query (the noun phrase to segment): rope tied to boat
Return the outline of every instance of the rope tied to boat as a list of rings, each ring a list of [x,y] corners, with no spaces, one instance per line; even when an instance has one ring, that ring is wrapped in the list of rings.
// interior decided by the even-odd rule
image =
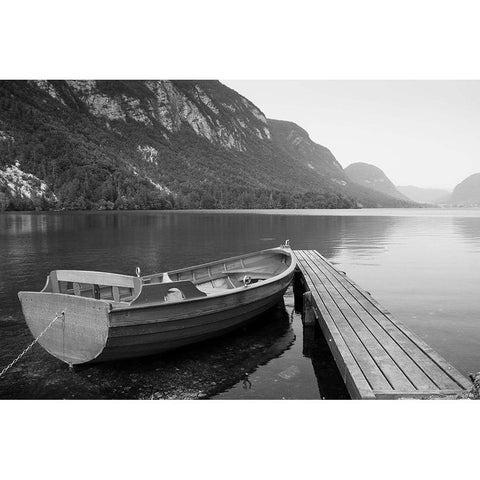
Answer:
[[[55,322],[61,318],[65,319],[65,313],[63,310],[61,313],[56,315],[55,317],[47,326],[28,346],[11,362],[0,372],[0,378],[12,367],[37,343],[40,339],[52,326]]]

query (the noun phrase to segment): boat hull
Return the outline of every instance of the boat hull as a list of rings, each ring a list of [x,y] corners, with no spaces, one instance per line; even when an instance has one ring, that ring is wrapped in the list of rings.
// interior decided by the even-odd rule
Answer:
[[[38,343],[54,356],[69,364],[80,364],[132,358],[157,354],[220,336],[241,326],[260,315],[280,302],[293,276],[295,261],[290,252],[282,249],[273,249],[203,265],[169,273],[177,278],[169,283],[154,281],[153,276],[135,280],[144,284],[139,286],[129,278],[96,272],[56,271],[55,275],[51,274],[42,292],[18,292],[23,312],[32,333],[36,339],[55,317],[64,312],[62,316],[41,335]],[[97,298],[81,296],[87,291],[84,284],[74,284],[79,275],[91,275],[100,283],[110,278],[117,283],[112,288],[118,297],[120,287],[128,288],[131,282],[137,294],[130,302],[100,299],[101,289],[96,284]],[[254,280],[230,289],[219,289],[207,294],[198,290],[191,280],[196,281],[200,288],[205,285],[206,273],[208,282],[217,282],[224,273],[238,282],[244,275],[248,271]],[[172,291],[171,287],[184,289],[184,299],[169,301],[162,294]],[[74,294],[65,294],[59,281],[73,283]],[[238,270],[239,266],[244,269],[241,274]],[[258,281],[265,274],[268,278]]]
[[[139,311],[125,313],[111,312],[111,324],[106,344],[101,354],[93,360],[97,362],[144,356],[157,354],[220,336],[240,327],[273,307],[281,301],[291,279],[287,279],[279,286],[272,286],[271,292],[256,292],[255,299],[248,302],[242,302],[240,293],[224,300],[228,304],[220,311],[215,308],[214,302],[208,306],[208,299],[201,300],[187,309],[182,304],[184,312],[177,311],[177,306],[144,309]],[[129,315],[135,315],[136,319],[135,324],[128,320]]]

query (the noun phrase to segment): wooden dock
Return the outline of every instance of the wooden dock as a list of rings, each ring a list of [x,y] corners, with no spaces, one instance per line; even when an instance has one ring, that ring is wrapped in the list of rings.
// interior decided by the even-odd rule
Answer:
[[[306,299],[311,302],[311,307],[327,341],[342,377],[352,398],[357,399],[378,399],[425,398],[457,394],[471,387],[471,382],[407,328],[397,321],[366,292],[358,286],[342,272],[338,270],[315,250],[294,250],[299,268],[299,280],[307,292]]]

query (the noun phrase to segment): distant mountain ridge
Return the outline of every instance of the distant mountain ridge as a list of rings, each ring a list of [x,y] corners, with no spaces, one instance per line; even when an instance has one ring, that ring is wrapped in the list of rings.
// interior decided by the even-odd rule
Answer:
[[[268,120],[260,109],[246,98],[217,81],[166,81],[51,81],[0,81],[0,209],[59,208],[68,209],[207,208],[336,208],[413,206],[410,201],[352,183],[330,150],[312,141],[305,130],[291,122]]]
[[[379,192],[404,201],[409,201],[406,196],[399,192],[395,186],[380,168],[370,164],[362,162],[356,162],[346,167],[345,172],[350,180],[362,186],[370,188]]]
[[[454,205],[467,206],[480,206],[480,172],[475,174],[471,175],[457,185],[449,199],[449,203]]]
[[[451,194],[448,190],[429,188],[423,188],[410,185],[408,186],[396,186],[396,189],[400,192],[405,196],[413,201],[420,203],[427,204],[433,204],[446,203],[448,200]]]

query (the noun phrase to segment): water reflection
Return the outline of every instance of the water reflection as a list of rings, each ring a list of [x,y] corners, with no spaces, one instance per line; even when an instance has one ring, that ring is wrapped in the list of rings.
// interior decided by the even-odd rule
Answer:
[[[478,370],[480,365],[480,298],[477,293],[480,283],[480,269],[473,267],[480,264],[479,236],[480,232],[480,218],[465,216],[459,218],[444,215],[437,217],[392,217],[393,223],[384,238],[370,241],[363,228],[351,228],[349,238],[331,259],[336,263],[364,288],[369,291],[400,320],[421,337],[450,362],[465,373]],[[358,249],[354,245],[353,235],[358,239]]]
[[[464,241],[471,251],[475,253],[478,253],[480,249],[480,218],[471,218],[467,219],[461,218],[453,218],[453,224],[458,236],[463,238]]]

